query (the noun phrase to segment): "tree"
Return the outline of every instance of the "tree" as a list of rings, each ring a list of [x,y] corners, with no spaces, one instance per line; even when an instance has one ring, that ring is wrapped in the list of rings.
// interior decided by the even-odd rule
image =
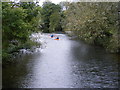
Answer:
[[[33,3],[25,3],[3,2],[2,5],[2,25],[3,23],[2,28],[2,38],[3,40],[2,44],[3,48],[2,53],[3,51],[3,58],[9,55],[13,52],[21,48],[26,48],[25,46],[29,40],[29,35],[33,32],[38,31],[39,27],[39,24],[41,16],[40,15],[41,7],[35,5],[37,4]],[[30,43],[29,46],[31,46]]]
[[[68,10],[70,2],[64,1],[63,1],[58,4],[61,6],[62,10]]]
[[[55,25],[58,24],[60,24],[61,19],[60,21],[61,15],[61,7],[58,5],[56,5],[50,2],[44,2],[41,14],[42,16],[42,22],[43,26],[42,24],[43,28],[43,31],[46,32],[51,32],[57,30],[59,29],[57,29],[59,25]],[[55,16],[56,15],[58,16]],[[54,22],[55,21],[57,22]]]
[[[24,39],[24,41],[26,40],[28,36],[27,37],[29,28],[30,27],[29,24],[24,21],[24,19],[25,19],[27,15],[23,9],[19,7],[12,8],[11,5],[13,4],[9,3],[3,3],[3,9],[2,13],[3,17],[2,15],[3,25],[3,29],[2,27],[3,31],[2,29],[3,33],[3,38],[4,40],[3,45],[6,40],[8,41],[6,42],[8,42],[15,39],[21,41],[21,43]],[[5,43],[8,44],[9,44],[9,43]]]
[[[64,27],[64,30],[68,30],[72,31],[81,39],[91,44],[96,44],[102,46],[108,50],[112,52],[119,52],[120,45],[118,41],[118,36],[120,36],[116,33],[118,33],[118,3],[116,2],[93,2],[95,3],[89,2],[75,2],[77,3],[73,3],[69,4],[69,8],[68,9],[63,12],[65,12],[65,16],[64,23],[62,27]],[[115,45],[112,44],[114,43]]]
[[[61,31],[61,17],[59,13],[60,12],[57,12],[53,13],[50,17],[50,27],[49,28],[50,32],[59,31]]]

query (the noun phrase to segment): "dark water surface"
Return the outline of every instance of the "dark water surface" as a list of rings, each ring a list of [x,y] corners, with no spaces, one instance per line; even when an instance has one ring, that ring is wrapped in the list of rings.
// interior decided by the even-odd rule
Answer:
[[[70,40],[70,38],[64,34],[55,34],[55,35],[60,37],[60,40],[55,40],[52,38],[50,38],[50,34],[44,34],[40,37],[39,38],[40,34],[34,34],[33,37],[37,36],[35,40],[43,43],[43,47],[42,45],[41,48],[37,48],[33,53],[29,53],[25,51],[25,53],[19,55],[16,59],[18,63],[5,68],[3,68],[3,88],[10,88],[8,87],[15,88],[118,88],[118,55],[109,54],[105,52],[102,48],[98,47],[91,46],[86,44],[81,41],[77,40]]]

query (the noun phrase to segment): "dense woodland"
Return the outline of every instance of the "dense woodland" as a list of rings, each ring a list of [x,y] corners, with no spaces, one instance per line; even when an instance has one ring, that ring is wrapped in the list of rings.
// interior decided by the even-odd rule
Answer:
[[[90,44],[93,44],[98,45],[103,47],[108,51],[112,52],[113,53],[119,53],[120,51],[120,44],[118,39],[120,35],[118,31],[119,27],[118,16],[118,4],[116,1],[115,3],[111,2],[93,2],[95,3],[81,2],[72,3],[66,2],[61,2],[61,3],[57,5],[49,1],[43,3],[43,6],[39,6],[38,3],[30,2],[21,2],[17,3],[11,2],[3,2],[2,5],[2,49],[3,60],[7,60],[10,56],[11,57],[13,52],[17,52],[19,49],[26,48],[26,49],[30,48],[34,45],[36,45],[37,44],[31,41],[30,42],[29,36],[34,32],[42,32],[49,33],[57,31],[72,31],[73,35],[77,36],[82,40]]]
[[[92,3],[88,2],[80,2],[76,3],[73,3],[69,4],[69,8],[64,12],[65,17],[64,24],[63,23],[64,30],[68,30],[72,31],[81,39],[87,42],[87,43],[94,44],[104,47],[107,50],[111,52],[120,52],[120,44],[118,38],[120,37],[120,33],[118,32],[119,28],[118,11],[118,6],[119,6],[118,2],[112,3],[114,2],[96,2]]]
[[[3,50],[2,48],[3,61],[4,59],[6,60],[10,57],[12,57],[13,52],[17,52],[19,49],[24,48],[30,48],[33,44],[29,39],[29,35],[33,32],[38,30],[38,26],[40,15],[39,17],[40,10],[41,12],[41,7],[39,7],[34,3],[22,3],[24,2],[18,3],[8,3],[4,2],[3,4],[2,2],[2,40],[3,38],[2,42],[2,46]]]

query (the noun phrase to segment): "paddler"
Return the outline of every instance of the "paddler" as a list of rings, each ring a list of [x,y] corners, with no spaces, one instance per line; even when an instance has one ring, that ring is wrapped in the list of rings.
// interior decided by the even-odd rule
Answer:
[[[59,37],[55,38],[58,40],[59,40]]]
[[[55,35],[51,35],[51,38],[55,37],[53,36]]]

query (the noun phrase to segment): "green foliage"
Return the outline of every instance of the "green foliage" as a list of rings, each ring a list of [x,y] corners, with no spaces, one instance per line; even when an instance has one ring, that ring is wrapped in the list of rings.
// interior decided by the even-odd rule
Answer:
[[[59,31],[60,31],[61,27],[61,26],[60,22],[61,18],[60,14],[57,12],[53,13],[50,17],[50,27],[49,28],[50,32]]]
[[[58,4],[62,7],[62,10],[68,10],[70,2],[66,1],[62,1]]]
[[[28,2],[22,3],[3,2],[2,5],[2,39],[3,37],[2,44],[3,48],[2,53],[3,51],[3,59],[5,59],[9,57],[12,53],[17,51],[21,48],[28,48],[32,47],[33,43],[28,43],[29,37],[29,35],[33,32],[35,32],[39,30],[39,28],[40,24],[39,24],[41,17],[40,13],[41,9],[41,7],[37,6],[36,3],[31,2],[33,3]]]
[[[41,14],[42,16],[41,15],[42,19],[43,32],[52,32],[60,30],[61,26],[60,27],[61,17],[61,7],[58,5],[56,5],[50,2],[44,2]]]
[[[38,47],[41,45],[40,43],[32,41],[33,40],[28,39],[24,45],[20,46],[20,48],[29,49],[31,49],[33,46]]]
[[[20,44],[16,45],[14,43],[8,44],[10,45],[6,48],[2,50],[2,60],[4,60],[3,63],[3,65],[9,64],[15,62],[14,60],[12,60],[14,56],[15,58],[16,53],[19,52],[20,49],[32,49],[33,46],[38,47],[40,47],[40,43],[35,42],[30,40],[29,38],[24,44]]]
[[[40,6],[37,5],[37,3],[31,2],[22,2],[18,4],[21,4],[19,6],[23,8],[25,10],[26,10],[27,15],[25,19],[26,22],[30,23],[31,29],[30,31],[34,32],[32,31],[38,31],[39,29],[41,17],[41,10],[42,10]]]
[[[9,44],[9,42],[15,39],[21,41],[25,41],[27,39],[28,35],[28,28],[29,30],[28,22],[27,24],[24,20],[27,15],[25,12],[26,11],[21,8],[22,7],[18,8],[12,8],[11,5],[8,4],[8,7],[6,7],[4,6],[8,3],[3,3],[3,8],[1,9],[3,9],[2,13],[3,17],[2,15],[3,28],[2,26],[3,39],[4,43],[3,41],[3,47],[5,43],[6,45],[6,43]]]
[[[89,2],[76,2],[78,3],[73,3],[69,4],[69,9],[64,12],[65,14],[65,18],[63,24],[64,29],[67,30],[73,31],[77,36],[83,40],[91,44],[95,44],[100,45],[104,47],[108,50],[112,52],[119,52],[118,49],[120,48],[120,44],[118,42],[118,23],[118,3],[116,2],[93,2],[95,3]],[[114,43],[116,44],[113,44]]]

